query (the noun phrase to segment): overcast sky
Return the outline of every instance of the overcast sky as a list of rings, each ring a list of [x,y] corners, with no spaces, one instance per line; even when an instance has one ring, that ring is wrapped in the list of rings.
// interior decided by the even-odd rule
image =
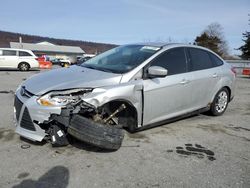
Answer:
[[[149,41],[169,41],[170,38],[173,42],[193,42],[196,36],[200,34],[206,26],[213,22],[218,22],[223,26],[225,35],[232,53],[241,53],[234,50],[234,48],[238,48],[242,44],[242,32],[250,31],[250,26],[248,21],[250,10],[250,0],[178,0],[44,0],[40,1],[36,0],[3,0],[0,4],[0,30],[45,36],[59,38],[83,40],[88,41],[121,44]]]

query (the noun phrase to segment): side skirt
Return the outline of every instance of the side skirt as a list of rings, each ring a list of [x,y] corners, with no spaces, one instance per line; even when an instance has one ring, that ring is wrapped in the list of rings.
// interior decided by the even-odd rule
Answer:
[[[144,126],[141,127],[136,129],[135,132],[139,132],[140,131],[149,129],[155,127],[166,124],[174,122],[188,117],[202,113],[207,111],[211,108],[210,107],[206,107],[201,109],[188,113],[172,118],[168,119],[158,122],[154,123]]]

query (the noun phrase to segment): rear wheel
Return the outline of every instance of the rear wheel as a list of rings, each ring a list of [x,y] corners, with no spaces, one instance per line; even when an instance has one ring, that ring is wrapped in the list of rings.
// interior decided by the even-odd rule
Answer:
[[[28,71],[30,69],[30,65],[29,64],[25,62],[21,62],[18,66],[19,70],[22,71]]]
[[[216,95],[210,109],[210,111],[214,116],[218,116],[222,115],[225,111],[228,105],[229,99],[229,93],[227,89],[226,88],[222,88]]]

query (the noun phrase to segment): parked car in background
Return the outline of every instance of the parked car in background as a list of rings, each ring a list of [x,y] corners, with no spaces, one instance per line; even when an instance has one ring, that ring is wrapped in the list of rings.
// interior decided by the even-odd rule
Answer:
[[[15,98],[15,111],[17,122],[16,132],[21,135],[32,140],[39,141],[46,139],[52,140],[52,144],[65,144],[67,133],[80,140],[96,146],[108,149],[117,149],[121,146],[123,135],[120,128],[124,128],[132,132],[158,125],[194,114],[208,111],[215,116],[222,115],[227,108],[228,104],[234,97],[235,85],[235,73],[231,66],[215,53],[205,48],[192,45],[180,44],[156,44],[146,43],[121,46],[103,53],[87,61],[80,66],[72,66],[67,69],[58,69],[39,74],[27,80],[18,87]]]
[[[61,67],[61,61],[62,63],[61,58],[55,58],[51,60],[52,64],[55,65],[60,65]]]
[[[83,63],[88,60],[92,58],[93,57],[82,57],[77,59],[77,63],[75,64],[79,64],[78,65]]]
[[[52,64],[59,65],[63,67],[67,67],[67,66],[71,65],[71,61],[68,59],[58,58],[54,58],[56,59],[51,60]]]
[[[20,49],[4,48],[0,48],[0,68],[16,68],[20,70],[21,71],[27,71],[32,68],[39,68],[39,64],[37,60],[35,59],[37,58],[35,54],[32,51],[28,50]]]

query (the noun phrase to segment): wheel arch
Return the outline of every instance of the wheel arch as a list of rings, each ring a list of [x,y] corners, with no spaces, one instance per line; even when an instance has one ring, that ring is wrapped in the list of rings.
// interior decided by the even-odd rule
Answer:
[[[229,101],[231,97],[231,90],[229,86],[225,86],[220,89],[224,89],[223,88],[227,89],[229,96]]]
[[[128,118],[133,118],[133,120],[127,121],[127,123],[131,123],[124,126],[124,128],[127,128],[130,132],[134,132],[137,127],[138,123],[138,113],[136,107],[129,101],[125,99],[115,99],[106,103],[99,107],[99,108],[103,108],[105,106],[110,106],[111,110],[115,110],[114,109],[119,107],[120,105],[125,104],[126,106],[125,112],[126,110],[127,112]],[[132,121],[134,122],[131,122]]]
[[[227,89],[229,96],[229,101],[231,97],[231,91],[230,87],[225,85],[226,86],[223,86],[217,89],[213,96],[212,101],[211,99],[212,103],[214,99],[217,94],[220,90],[225,88],[226,89]]]
[[[31,65],[26,61],[20,61],[18,64],[17,68],[19,68],[22,63],[26,63],[29,67],[30,69],[31,67]]]
[[[218,90],[214,96],[214,98],[210,106],[210,110],[209,111],[211,115],[215,116],[219,116],[223,114],[227,108],[228,104],[230,101],[231,91],[230,87],[226,86],[221,87],[219,90]],[[216,102],[217,100],[217,96],[221,93],[219,92],[224,91],[228,94],[227,103],[222,105],[224,105],[224,106],[222,110],[223,111],[219,111],[216,106],[217,106]],[[221,108],[220,106],[219,108]]]

